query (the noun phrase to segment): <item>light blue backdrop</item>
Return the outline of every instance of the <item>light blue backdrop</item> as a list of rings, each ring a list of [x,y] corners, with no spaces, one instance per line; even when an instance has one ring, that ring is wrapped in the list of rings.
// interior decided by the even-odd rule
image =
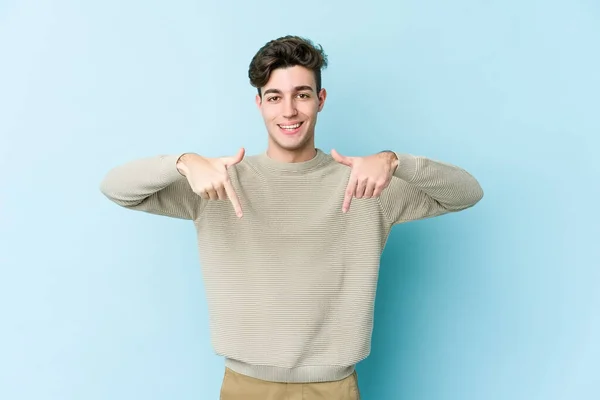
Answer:
[[[317,129],[317,147],[350,155],[364,155],[388,148],[456,163],[476,175],[486,192],[481,203],[467,212],[395,227],[383,256],[372,355],[358,367],[364,399],[459,400],[588,400],[600,398],[600,299],[597,137],[600,133],[600,7],[596,1],[368,1],[237,2],[202,1],[0,1],[0,126],[1,140],[0,398],[4,400],[153,400],[218,399],[223,363],[210,348],[206,306],[192,223],[126,211],[106,201],[97,188],[109,167],[142,156],[191,151],[212,156],[233,154],[242,145],[250,154],[265,150],[266,136],[247,78],[247,66],[255,51],[269,39],[290,33],[304,35],[323,45],[331,60],[323,81],[330,94]]]

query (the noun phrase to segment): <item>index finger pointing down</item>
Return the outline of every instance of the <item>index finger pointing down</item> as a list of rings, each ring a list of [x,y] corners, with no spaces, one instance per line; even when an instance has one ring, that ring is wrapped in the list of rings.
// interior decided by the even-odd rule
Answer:
[[[237,216],[242,218],[243,213],[242,211],[240,202],[238,197],[230,181],[228,181],[224,183],[224,187],[228,197],[233,206]]]

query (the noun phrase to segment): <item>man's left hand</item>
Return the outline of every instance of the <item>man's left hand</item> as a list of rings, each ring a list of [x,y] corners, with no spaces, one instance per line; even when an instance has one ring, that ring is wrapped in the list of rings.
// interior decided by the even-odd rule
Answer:
[[[398,164],[398,160],[395,154],[389,150],[364,157],[352,157],[340,155],[336,150],[332,150],[331,154],[335,161],[351,168],[351,172],[348,184],[346,190],[342,210],[345,214],[348,211],[352,198],[367,198],[378,197],[381,193],[389,184],[392,178],[394,172]]]

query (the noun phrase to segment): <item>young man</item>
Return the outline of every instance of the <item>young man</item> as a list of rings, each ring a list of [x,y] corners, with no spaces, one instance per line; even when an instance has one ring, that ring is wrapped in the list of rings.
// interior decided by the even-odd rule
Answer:
[[[265,153],[245,157],[243,148],[234,156],[212,158],[191,152],[138,159],[113,168],[102,181],[101,190],[113,202],[129,209],[191,220],[195,224],[210,316],[211,341],[217,354],[224,356],[226,365],[220,396],[224,400],[359,399],[359,392],[355,364],[367,357],[370,351],[374,303],[380,257],[391,229],[395,224],[460,211],[475,205],[483,196],[482,188],[471,175],[458,167],[419,156],[387,151],[361,157],[344,156],[333,150],[330,156],[315,147],[314,135],[317,118],[326,101],[326,90],[321,87],[321,69],[326,67],[327,59],[321,48],[302,38],[287,36],[268,43],[257,52],[249,67],[250,83],[257,88],[256,104],[264,119],[268,134],[268,145]]]

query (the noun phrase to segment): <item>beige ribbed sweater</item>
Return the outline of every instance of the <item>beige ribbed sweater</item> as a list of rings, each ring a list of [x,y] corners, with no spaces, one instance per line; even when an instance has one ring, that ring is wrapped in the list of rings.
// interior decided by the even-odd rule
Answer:
[[[317,155],[309,161],[298,163],[283,163],[270,159],[265,153],[249,156],[229,170],[232,182],[240,200],[244,215],[241,219],[237,217],[230,202],[205,200],[192,192],[185,178],[176,170],[176,162],[180,154],[151,157],[132,161],[111,169],[101,184],[101,190],[109,199],[121,206],[150,213],[191,220],[195,225],[210,318],[211,341],[216,353],[225,357],[227,366],[236,371],[260,379],[283,382],[315,382],[341,379],[352,373],[355,364],[368,356],[370,349],[375,295],[381,254],[392,226],[407,221],[426,218],[470,208],[482,198],[483,192],[477,181],[463,169],[422,157],[397,153],[399,163],[391,183],[379,198],[353,199],[348,214],[342,213],[342,202],[351,169],[334,161],[330,155],[317,149]]]

